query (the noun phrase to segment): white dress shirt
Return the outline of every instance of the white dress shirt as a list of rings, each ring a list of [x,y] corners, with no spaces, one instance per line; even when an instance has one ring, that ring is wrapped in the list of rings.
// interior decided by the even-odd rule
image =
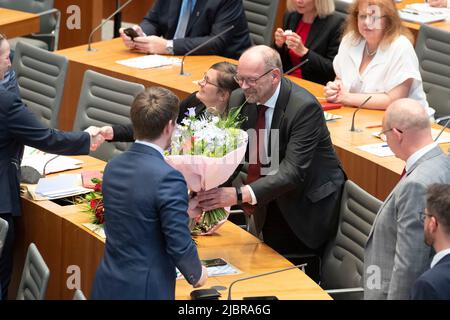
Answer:
[[[443,258],[447,255],[450,254],[450,248],[443,250],[435,254],[435,255],[432,260],[430,267],[431,268],[432,268]]]
[[[164,150],[159,146],[155,144],[151,143],[147,141],[141,140],[135,140],[135,143],[137,143],[145,145],[151,147],[155,149],[164,157]]]
[[[375,55],[361,75],[359,71],[366,43],[367,42],[363,39],[358,42],[354,40],[351,34],[347,34],[342,40],[338,53],[333,62],[334,69],[337,77],[341,79],[345,89],[352,93],[384,93],[388,92],[408,79],[413,79],[408,96],[410,98],[419,101],[424,108],[428,108],[428,104],[426,98],[423,88],[421,74],[420,76],[418,59],[411,43],[406,37],[402,35],[398,37],[389,45],[384,48],[380,45]]]
[[[265,145],[264,145],[266,153],[267,155],[269,137],[272,120],[275,107],[280,91],[281,87],[281,82],[280,82],[277,87],[277,88],[272,96],[264,103],[258,103],[264,105],[268,107],[268,108],[265,113],[265,124],[266,134]],[[246,185],[251,195],[252,200],[250,204],[252,205],[256,205],[257,204],[257,200],[255,195],[252,189],[249,185]]]

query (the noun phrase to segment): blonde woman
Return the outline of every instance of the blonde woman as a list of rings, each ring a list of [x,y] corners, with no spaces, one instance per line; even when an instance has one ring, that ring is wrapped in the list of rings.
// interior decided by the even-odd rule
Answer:
[[[336,79],[326,85],[325,94],[328,101],[353,106],[360,106],[369,96],[373,96],[363,107],[370,109],[385,109],[395,100],[408,97],[418,101],[425,108],[429,108],[423,89],[418,60],[411,42],[411,34],[402,24],[393,0],[355,0],[349,10],[345,32],[337,55],[333,63],[336,74]]]
[[[309,62],[291,73],[291,75],[318,83],[325,84],[329,81],[334,80],[335,76],[332,63],[334,58],[338,51],[341,35],[341,28],[344,22],[343,15],[335,12],[334,0],[287,0],[287,11],[284,16],[283,23],[283,28],[277,28],[274,35],[275,47],[281,56],[283,64],[283,69],[286,71],[308,58]]]

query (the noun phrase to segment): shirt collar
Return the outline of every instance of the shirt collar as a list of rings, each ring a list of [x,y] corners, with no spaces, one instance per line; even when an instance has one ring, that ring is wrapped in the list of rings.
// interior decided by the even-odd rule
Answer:
[[[351,46],[349,51],[350,55],[351,58],[358,67],[358,71],[361,63],[365,48],[366,44],[366,40],[362,37],[356,44]],[[364,72],[365,74],[368,69],[367,67],[371,67],[377,64],[385,62],[386,56],[386,52],[387,48],[383,49],[381,45],[379,45],[376,53],[372,60],[366,68]],[[352,41],[358,41],[353,39],[353,37],[351,38],[352,44],[356,43]]]
[[[155,149],[163,156],[164,156],[164,150],[159,146],[155,144],[151,143],[147,141],[140,140],[136,140],[135,143],[137,143],[145,145],[151,147]]]
[[[432,143],[420,149],[414,153],[407,159],[405,168],[407,173],[410,172],[411,169],[414,164],[424,155],[437,146],[437,143],[435,142]]]
[[[447,255],[450,254],[450,248],[447,248],[435,254],[435,255],[432,260],[430,267],[431,268],[432,268],[443,258]]]
[[[263,104],[269,108],[274,109],[280,92],[281,86],[281,80],[280,82],[277,87],[277,88],[274,93],[274,94]]]

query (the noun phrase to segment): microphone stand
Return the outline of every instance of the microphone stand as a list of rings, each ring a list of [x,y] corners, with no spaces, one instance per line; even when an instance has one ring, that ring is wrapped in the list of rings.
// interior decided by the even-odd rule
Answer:
[[[189,73],[185,73],[184,70],[184,61],[186,57],[187,56],[196,51],[205,45],[213,40],[214,40],[226,33],[234,28],[234,25],[229,26],[227,29],[212,37],[206,41],[202,43],[188,52],[184,55],[181,62],[181,66],[179,75],[184,76],[188,76],[191,74]]]
[[[297,265],[282,269],[261,274],[256,275],[247,277],[246,278],[242,278],[234,281],[230,284],[228,292],[228,296],[227,300],[231,300],[231,290],[233,285],[238,282],[242,281],[256,278],[264,276],[282,272],[287,271],[292,269],[301,268],[304,272],[304,268],[307,264],[306,263],[304,264]]]
[[[88,46],[87,51],[92,52],[98,51],[96,49],[92,48],[91,47],[92,37],[95,32],[99,29],[108,21],[130,3],[134,0],[129,0],[117,9],[107,18],[90,33],[88,41]]]
[[[358,111],[373,97],[371,96],[369,96],[363,103],[359,105],[355,112],[353,114],[352,118],[352,122],[350,131],[353,132],[361,132],[361,130],[359,129],[355,129],[355,116]]]
[[[288,75],[289,74],[298,68],[299,68],[305,64],[309,61],[309,59],[305,59],[305,60],[293,67],[284,73],[284,75]]]
[[[437,142],[438,139],[444,131],[448,126],[450,123],[450,116],[445,116],[447,117],[443,117],[436,120],[436,122],[440,122],[440,121],[448,119],[447,121],[437,136],[434,140],[434,142]]]

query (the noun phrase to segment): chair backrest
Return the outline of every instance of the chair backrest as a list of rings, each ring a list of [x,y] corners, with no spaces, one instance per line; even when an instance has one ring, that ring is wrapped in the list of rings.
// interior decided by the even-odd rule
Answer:
[[[9,226],[7,221],[1,218],[0,219],[0,257],[2,256],[2,252],[5,240],[7,235],[8,229]]]
[[[15,71],[22,99],[32,111],[39,115],[46,124],[53,128],[58,128],[58,118],[64,87],[68,64],[67,58],[36,47],[23,42],[19,42],[16,47],[15,56],[12,66]]]
[[[362,285],[363,266],[365,245],[373,222],[382,202],[368,193],[353,182],[348,179],[345,184],[341,200],[341,204],[338,228],[335,239],[328,244],[324,254],[321,271],[321,286],[325,289],[335,289],[361,287]]]
[[[87,300],[85,296],[81,290],[80,289],[76,289],[74,293],[73,300]]]
[[[335,4],[335,12],[341,15],[345,18],[347,17],[348,13],[348,9],[351,3],[345,0],[334,0]]]
[[[431,107],[436,109],[435,118],[450,115],[450,32],[424,24],[420,27],[415,49],[419,61],[420,71],[423,81],[424,90],[427,95],[427,99]]]
[[[243,0],[243,3],[250,33],[250,37],[253,45],[270,45],[272,43],[274,28],[279,2],[278,0]]]
[[[144,90],[143,85],[113,78],[90,70],[85,72],[73,130],[84,130],[90,126],[95,126],[100,127],[106,125],[122,124],[124,125],[130,123],[130,111],[131,105],[136,95]],[[107,161],[116,155],[124,151],[129,147],[129,143],[123,143],[115,142],[113,143],[103,143],[96,151],[91,152],[91,156]]]
[[[49,269],[34,243],[31,243],[28,248],[23,271],[17,295],[17,300],[44,300],[50,273]]]

